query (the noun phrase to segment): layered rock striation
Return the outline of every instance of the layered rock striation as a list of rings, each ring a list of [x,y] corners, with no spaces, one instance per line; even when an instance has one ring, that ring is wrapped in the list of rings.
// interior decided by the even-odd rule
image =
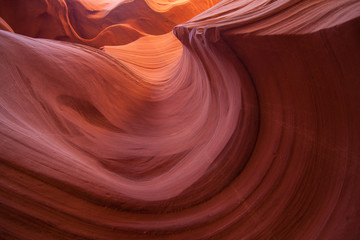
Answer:
[[[14,1],[0,0],[0,188],[0,239],[358,239],[360,235],[360,126],[360,3],[355,0],[344,1],[326,0],[233,1],[161,0],[108,1],[62,0]]]

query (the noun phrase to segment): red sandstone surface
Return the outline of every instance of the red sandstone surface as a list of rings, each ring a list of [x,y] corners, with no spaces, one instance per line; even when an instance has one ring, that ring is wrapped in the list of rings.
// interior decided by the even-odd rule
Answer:
[[[0,239],[235,239],[292,239],[360,240],[360,3],[356,0],[237,0],[19,0],[0,0]]]

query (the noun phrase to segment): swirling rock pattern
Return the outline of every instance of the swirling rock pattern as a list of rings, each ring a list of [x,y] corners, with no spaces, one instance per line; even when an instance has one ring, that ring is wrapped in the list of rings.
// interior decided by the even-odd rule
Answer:
[[[151,0],[118,1],[68,0],[0,0],[0,173],[0,239],[360,239],[360,30],[360,5],[358,1],[316,0],[243,1]]]

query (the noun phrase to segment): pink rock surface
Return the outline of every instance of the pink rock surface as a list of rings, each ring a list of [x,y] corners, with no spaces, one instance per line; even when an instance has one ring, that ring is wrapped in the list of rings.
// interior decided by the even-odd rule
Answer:
[[[358,1],[313,0],[305,1],[232,1],[168,0],[125,1],[61,0],[15,1],[0,0],[0,158],[0,239],[307,239],[360,239],[360,30],[360,5]]]

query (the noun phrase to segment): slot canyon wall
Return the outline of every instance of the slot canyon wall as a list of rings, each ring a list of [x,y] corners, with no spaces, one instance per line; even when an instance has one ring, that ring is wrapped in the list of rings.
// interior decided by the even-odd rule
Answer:
[[[0,0],[0,239],[218,239],[293,239],[356,240],[360,238],[360,2],[355,0],[48,0]]]

